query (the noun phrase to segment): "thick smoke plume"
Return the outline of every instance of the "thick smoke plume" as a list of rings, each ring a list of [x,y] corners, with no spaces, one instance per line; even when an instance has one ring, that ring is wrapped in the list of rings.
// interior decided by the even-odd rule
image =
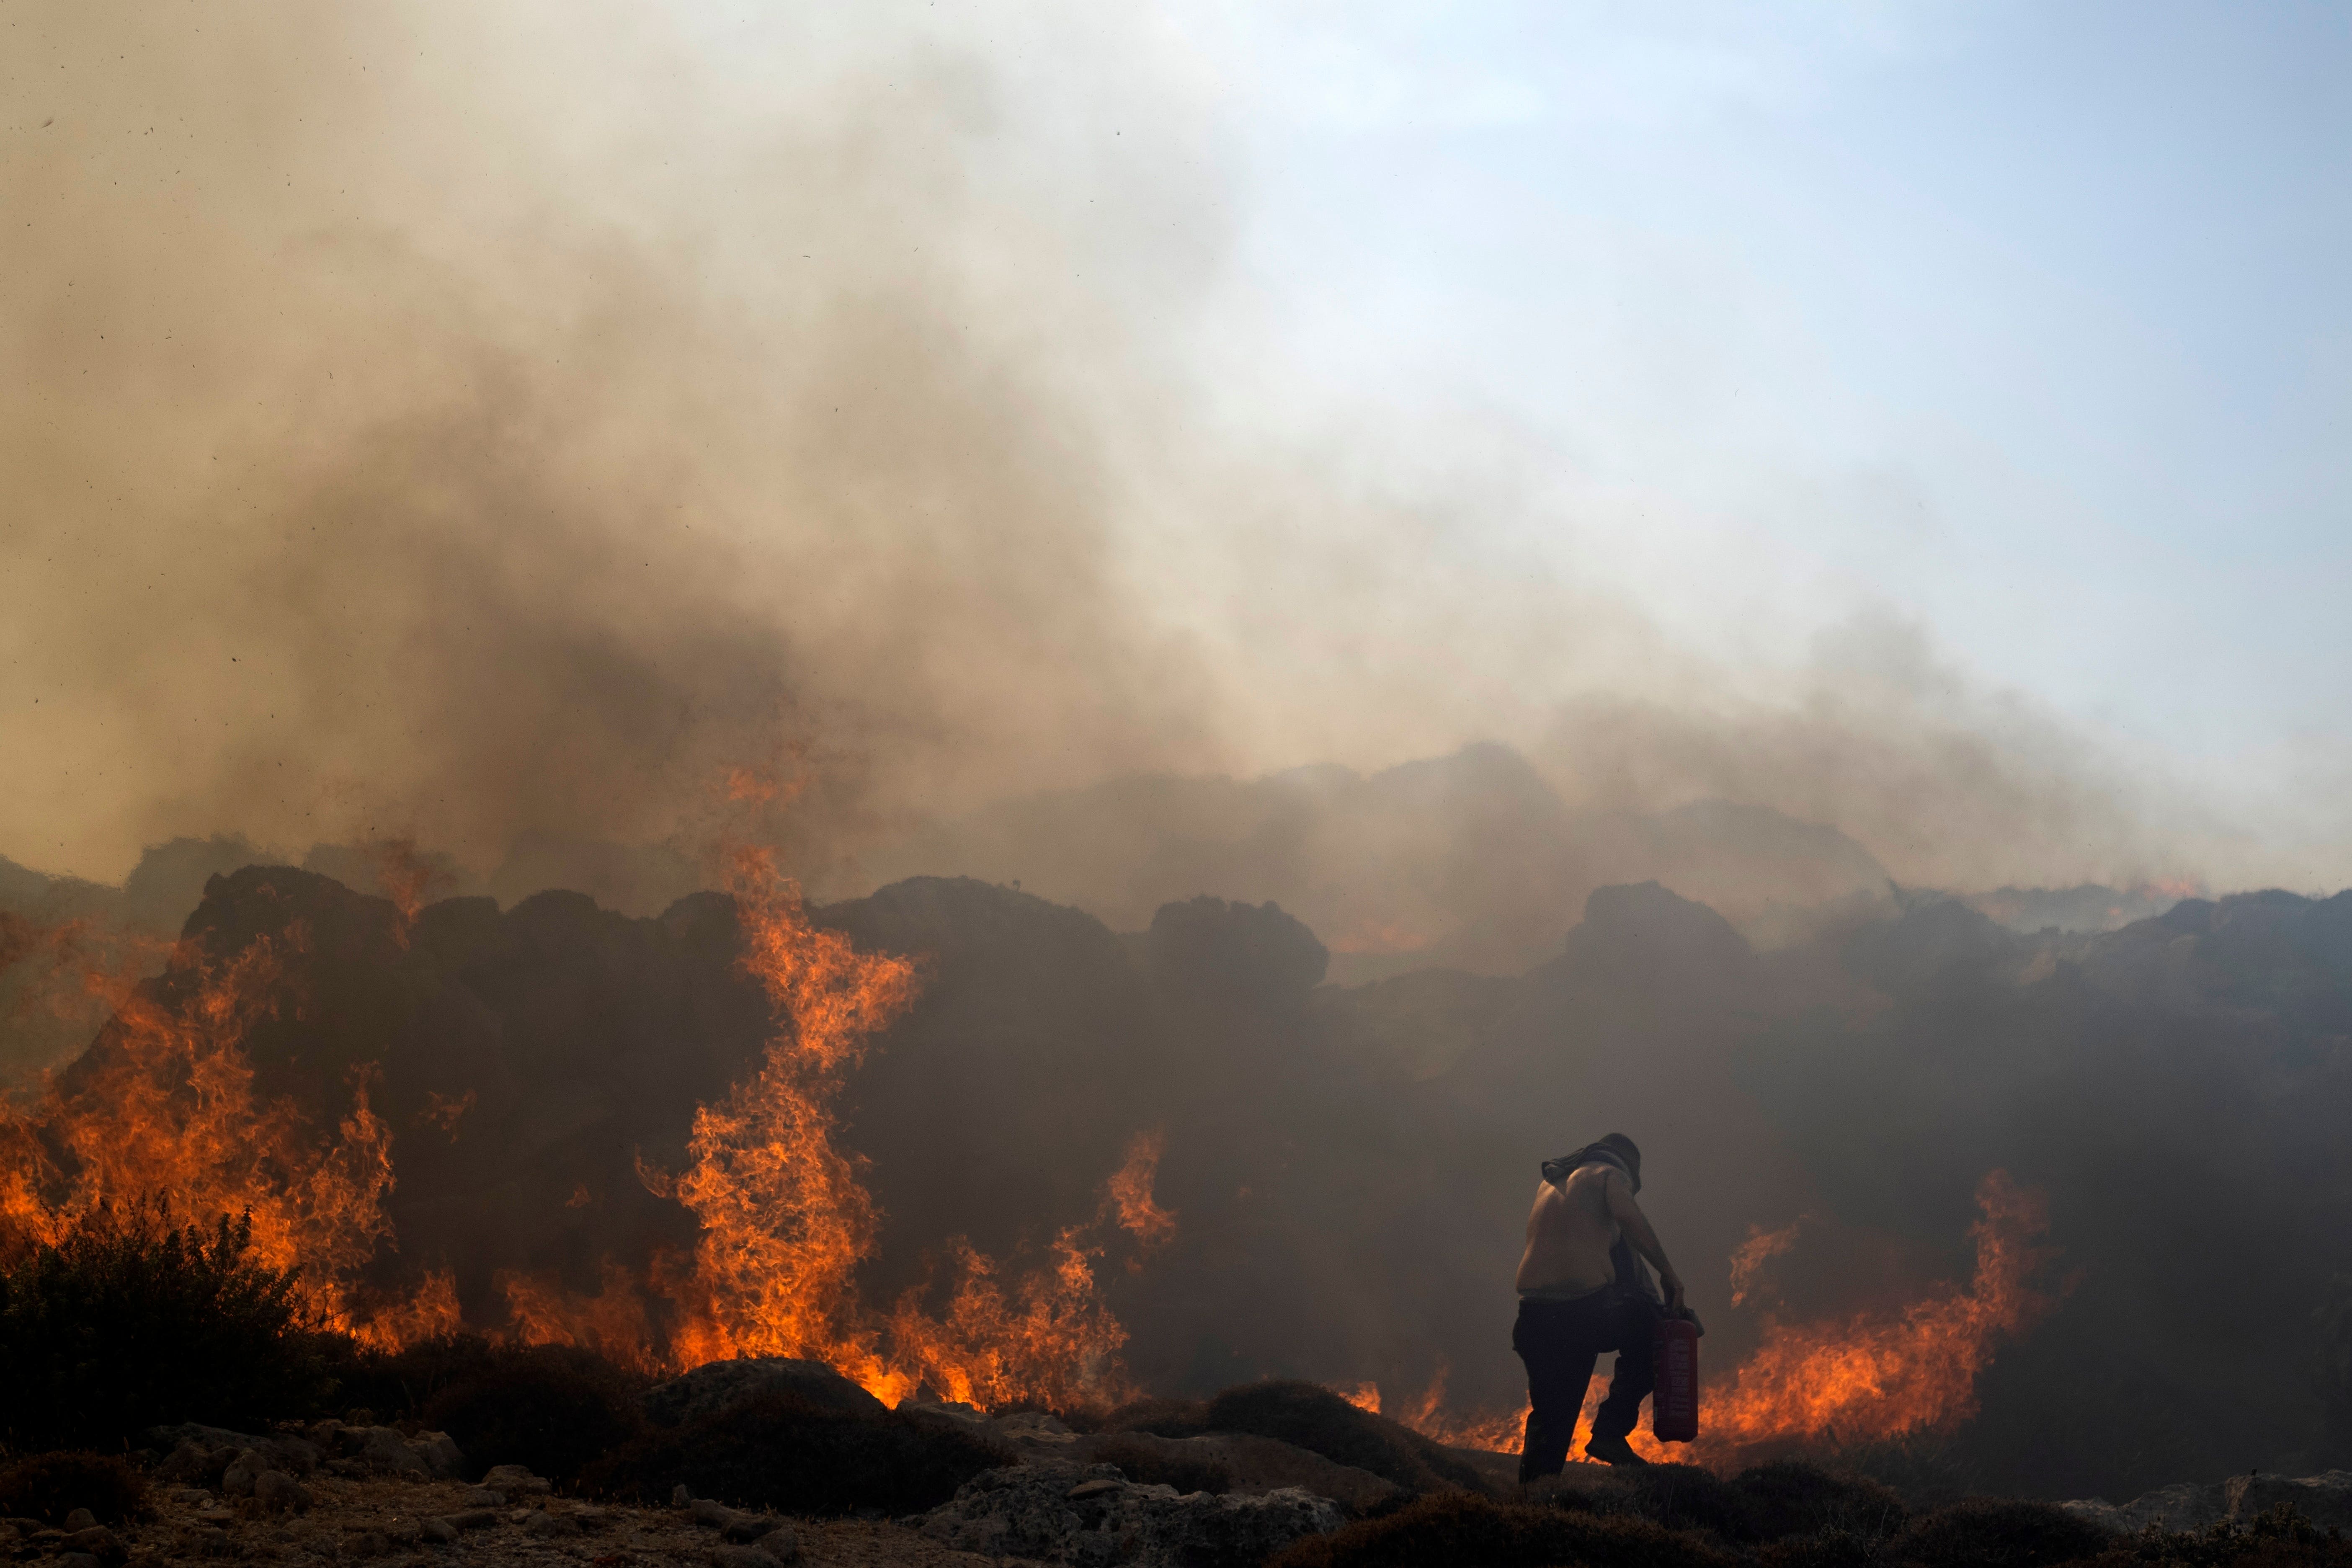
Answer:
[[[796,781],[769,832],[815,890],[862,891],[902,845],[1000,798],[1140,773],[1244,776],[1310,763],[1377,769],[1489,737],[1516,743],[1572,808],[1609,813],[1729,799],[1842,827],[1906,883],[2038,886],[2179,872],[2189,841],[2141,820],[2161,794],[2123,792],[2092,749],[2028,710],[1976,696],[1902,626],[1840,633],[1806,671],[1736,675],[1674,649],[1633,610],[1520,562],[1478,562],[1447,543],[1462,519],[1522,505],[1507,477],[1418,474],[1367,413],[1346,416],[1353,435],[1299,445],[1242,432],[1234,365],[1203,346],[1244,191],[1182,47],[1165,36],[1072,9],[977,35],[926,7],[789,12],[756,26],[716,10],[416,4],[363,13],[40,4],[15,11],[0,195],[12,218],[0,480],[6,489],[0,841],[22,863],[112,881],[160,839],[236,832],[297,859],[310,847],[411,837],[507,897],[599,877],[648,912],[698,879],[714,783],[741,766]],[[610,846],[667,846],[657,888],[590,863]]]

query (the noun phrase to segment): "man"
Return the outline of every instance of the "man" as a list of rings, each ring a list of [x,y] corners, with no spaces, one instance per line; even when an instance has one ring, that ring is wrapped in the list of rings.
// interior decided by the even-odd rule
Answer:
[[[1640,1187],[1640,1152],[1628,1136],[1613,1132],[1594,1143],[1542,1165],[1543,1179],[1527,1223],[1527,1244],[1516,1280],[1520,1303],[1512,1342],[1528,1371],[1530,1401],[1519,1470],[1522,1483],[1562,1472],[1591,1376],[1601,1352],[1618,1352],[1614,1376],[1585,1447],[1586,1458],[1612,1465],[1643,1464],[1626,1439],[1654,1382],[1651,1331],[1661,1312],[1684,1313],[1684,1286],[1634,1197]],[[1656,1268],[1664,1291],[1663,1303],[1636,1254]]]

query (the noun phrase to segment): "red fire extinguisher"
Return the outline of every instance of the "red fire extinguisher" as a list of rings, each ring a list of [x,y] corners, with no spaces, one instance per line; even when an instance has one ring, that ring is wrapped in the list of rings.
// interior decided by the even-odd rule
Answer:
[[[1661,1316],[1653,1332],[1655,1381],[1652,1400],[1652,1432],[1660,1442],[1691,1442],[1698,1434],[1698,1352],[1699,1326],[1691,1316]]]

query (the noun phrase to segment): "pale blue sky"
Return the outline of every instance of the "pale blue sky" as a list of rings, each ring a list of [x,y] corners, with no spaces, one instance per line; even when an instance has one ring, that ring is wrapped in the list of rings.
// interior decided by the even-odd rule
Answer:
[[[1613,575],[1667,625],[1701,639],[1734,625],[1772,645],[1864,606],[1917,619],[1958,662],[2246,800],[2323,816],[2346,773],[2344,678],[2352,668],[2347,428],[2352,407],[2352,8],[2296,5],[1811,6],[1450,4],[1176,8],[1236,146],[1244,191],[1234,294],[1276,329],[1297,372],[1343,400],[1491,416],[1562,478],[1564,501],[1494,522],[1538,533],[1640,496],[1616,548],[1578,542],[1578,569]]]

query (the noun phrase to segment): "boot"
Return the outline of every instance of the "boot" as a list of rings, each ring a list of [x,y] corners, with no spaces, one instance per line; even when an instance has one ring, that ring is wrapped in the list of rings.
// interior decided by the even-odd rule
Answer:
[[[1632,1448],[1624,1434],[1605,1435],[1596,1432],[1590,1436],[1584,1448],[1585,1458],[1613,1466],[1643,1466],[1649,1463]]]

